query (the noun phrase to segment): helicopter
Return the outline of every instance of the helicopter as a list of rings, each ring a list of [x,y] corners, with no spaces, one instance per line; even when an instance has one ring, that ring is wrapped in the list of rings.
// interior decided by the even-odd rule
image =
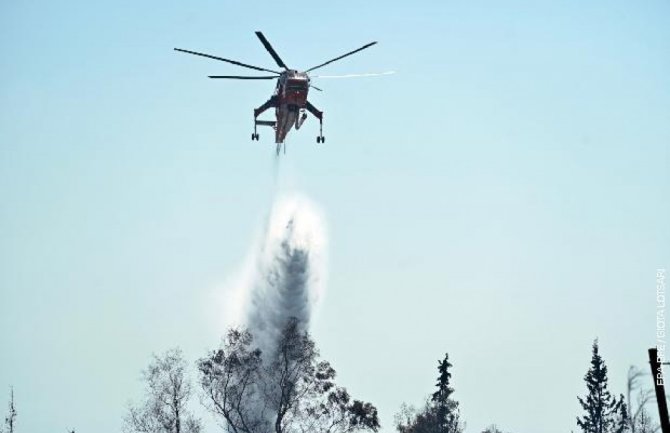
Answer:
[[[323,90],[311,84],[311,78],[346,78],[368,76],[387,75],[394,72],[387,72],[376,74],[353,74],[337,76],[309,76],[310,72],[354,54],[375,45],[376,41],[366,44],[359,48],[302,71],[289,68],[280,57],[262,32],[256,31],[256,35],[282,71],[260,67],[213,55],[174,47],[175,51],[222,61],[249,69],[274,74],[270,75],[242,76],[238,75],[209,75],[211,79],[265,80],[277,80],[274,92],[270,98],[259,107],[254,109],[254,131],[251,135],[251,141],[258,141],[260,136],[257,131],[257,126],[269,126],[274,129],[275,135],[276,152],[279,154],[283,144],[286,153],[285,138],[293,126],[298,131],[307,118],[307,111],[319,120],[319,134],[316,138],[316,143],[325,143],[325,137],[323,133],[323,112],[310,103],[307,98],[309,89]],[[275,108],[275,120],[258,120],[259,116],[270,108]]]

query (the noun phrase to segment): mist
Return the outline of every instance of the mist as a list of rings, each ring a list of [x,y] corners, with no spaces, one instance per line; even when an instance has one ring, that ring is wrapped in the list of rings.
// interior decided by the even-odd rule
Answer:
[[[236,297],[242,305],[240,323],[250,330],[258,347],[265,353],[273,353],[279,334],[290,318],[295,317],[301,330],[308,330],[325,290],[327,265],[326,260],[327,234],[325,218],[317,206],[305,197],[295,194],[278,194],[273,203],[258,240],[254,244],[241,282],[237,288],[239,292]]]

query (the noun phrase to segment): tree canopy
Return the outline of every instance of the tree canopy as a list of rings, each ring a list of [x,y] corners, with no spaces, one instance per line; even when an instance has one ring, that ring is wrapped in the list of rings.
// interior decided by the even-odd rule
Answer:
[[[147,385],[146,400],[139,406],[131,406],[125,420],[124,430],[129,433],[199,433],[201,429],[201,423],[195,417],[188,412],[187,405],[191,392],[191,386],[185,375],[186,364],[179,349],[171,349],[161,356],[154,355],[153,359],[143,374]]]
[[[584,433],[624,433],[628,428],[628,419],[627,410],[623,395],[618,398],[612,396],[608,388],[607,368],[604,361],[599,352],[598,342],[596,338],[592,346],[592,352],[591,365],[584,378],[587,388],[587,395],[577,398],[584,412],[582,416],[577,418],[577,424]]]
[[[198,362],[200,382],[206,396],[207,407],[222,420],[230,433],[266,433],[272,431],[276,433],[348,433],[358,430],[378,431],[379,425],[377,410],[372,404],[352,398],[345,388],[337,386],[334,381],[336,372],[328,362],[319,359],[319,353],[308,332],[300,330],[297,319],[290,319],[283,329],[273,352],[264,354],[255,346],[252,333],[244,329],[231,329],[228,333],[222,348],[214,351]]]
[[[451,385],[451,374],[449,370],[452,366],[447,353],[443,360],[438,360],[438,376],[436,384],[437,389],[426,402],[422,409],[418,410],[411,406],[405,404],[401,407],[401,411],[396,416],[396,428],[401,433],[461,433],[463,428],[460,417],[459,403],[451,397],[454,391]]]

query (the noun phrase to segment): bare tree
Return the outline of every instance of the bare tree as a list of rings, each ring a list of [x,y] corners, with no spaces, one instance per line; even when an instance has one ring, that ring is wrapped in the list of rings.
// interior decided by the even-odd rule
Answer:
[[[660,430],[660,425],[656,425],[652,427],[652,422],[645,408],[648,402],[654,398],[654,394],[653,390],[644,388],[640,383],[647,374],[639,368],[634,366],[630,366],[628,371],[627,382],[627,403],[629,410],[629,421],[631,433],[652,433]],[[632,402],[635,397],[635,404]]]
[[[660,425],[653,422],[650,416],[643,406],[635,422],[634,427],[636,433],[654,433],[660,430]]]
[[[130,406],[125,421],[124,430],[129,433],[199,433],[201,429],[200,421],[188,412],[187,405],[191,392],[191,386],[185,375],[186,366],[180,349],[171,349],[161,356],[154,356],[152,361],[143,373],[143,377],[147,384],[147,394],[145,402],[139,406]]]
[[[13,386],[10,390],[10,399],[8,403],[8,413],[5,418],[4,423],[7,429],[7,433],[14,433],[16,423],[17,413],[14,400]],[[0,428],[0,432],[2,431]]]
[[[229,331],[223,348],[214,352],[199,361],[201,384],[206,395],[207,407],[224,421],[229,432],[234,433],[331,433],[348,433],[358,430],[379,430],[377,411],[372,404],[352,399],[345,389],[334,385],[335,371],[328,362],[318,360],[319,355],[315,345],[308,333],[300,330],[296,319],[290,319],[283,329],[273,353],[265,354],[253,346],[252,334],[245,330],[233,329]]]

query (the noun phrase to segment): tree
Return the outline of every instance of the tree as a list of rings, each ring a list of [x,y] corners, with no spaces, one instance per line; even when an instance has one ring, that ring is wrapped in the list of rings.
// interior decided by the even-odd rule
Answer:
[[[439,389],[433,394],[431,399],[435,407],[437,422],[437,433],[457,433],[460,427],[459,422],[459,415],[458,404],[455,400],[451,399],[454,389],[450,387],[451,374],[448,369],[453,366],[448,360],[448,354],[445,354],[444,360],[438,362],[438,370],[439,374],[436,386]]]
[[[191,391],[191,386],[185,375],[186,366],[180,349],[170,349],[161,356],[154,355],[152,361],[143,373],[143,377],[147,384],[147,392],[146,399],[141,406],[129,406],[129,411],[125,419],[124,430],[129,433],[199,433],[201,429],[200,421],[188,412],[187,406]]]
[[[6,433],[14,433],[16,423],[17,413],[14,401],[14,397],[13,386],[10,390],[10,399],[8,403],[8,413],[4,421],[5,426],[7,429]],[[4,430],[0,428],[0,433]]]
[[[463,428],[460,418],[459,404],[451,396],[455,390],[450,386],[451,374],[449,370],[452,366],[448,359],[448,353],[443,360],[438,362],[438,376],[436,385],[437,389],[432,395],[421,410],[417,410],[413,407],[403,404],[400,413],[396,415],[396,428],[401,433],[461,433]]]
[[[649,414],[644,407],[641,407],[639,412],[636,417],[633,425],[630,431],[634,431],[636,433],[652,433],[656,432],[661,429],[659,424],[653,422]]]
[[[489,426],[484,430],[483,429],[482,433],[504,433],[494,424],[493,424]]]
[[[372,404],[352,399],[346,389],[334,385],[335,371],[328,362],[319,360],[318,350],[308,333],[300,330],[297,319],[291,318],[282,330],[273,353],[264,354],[253,345],[253,336],[247,329],[229,329],[223,348],[214,351],[198,362],[202,387],[205,393],[208,409],[223,420],[228,431],[232,433],[295,433],[315,432],[320,433],[348,433],[358,430],[378,431],[379,425],[377,410]]]
[[[577,417],[577,424],[584,433],[621,433],[628,430],[628,419],[627,408],[622,394],[618,399],[612,396],[608,388],[607,368],[604,361],[599,353],[597,338],[593,343],[591,365],[584,378],[588,393],[584,398],[578,397],[578,401],[586,413],[581,417]]]
[[[419,410],[413,406],[403,403],[401,407],[400,412],[395,415],[395,419],[396,429],[401,433],[435,433],[439,427],[435,410],[432,402],[429,398],[425,403],[422,409]]]
[[[654,398],[654,392],[650,389],[645,389],[639,382],[646,374],[640,369],[634,366],[630,366],[628,371],[627,382],[627,405],[629,412],[629,424],[631,433],[651,433],[660,429],[659,423],[652,427],[652,422],[645,408],[648,402]],[[633,402],[633,397],[636,392],[636,403]]]

